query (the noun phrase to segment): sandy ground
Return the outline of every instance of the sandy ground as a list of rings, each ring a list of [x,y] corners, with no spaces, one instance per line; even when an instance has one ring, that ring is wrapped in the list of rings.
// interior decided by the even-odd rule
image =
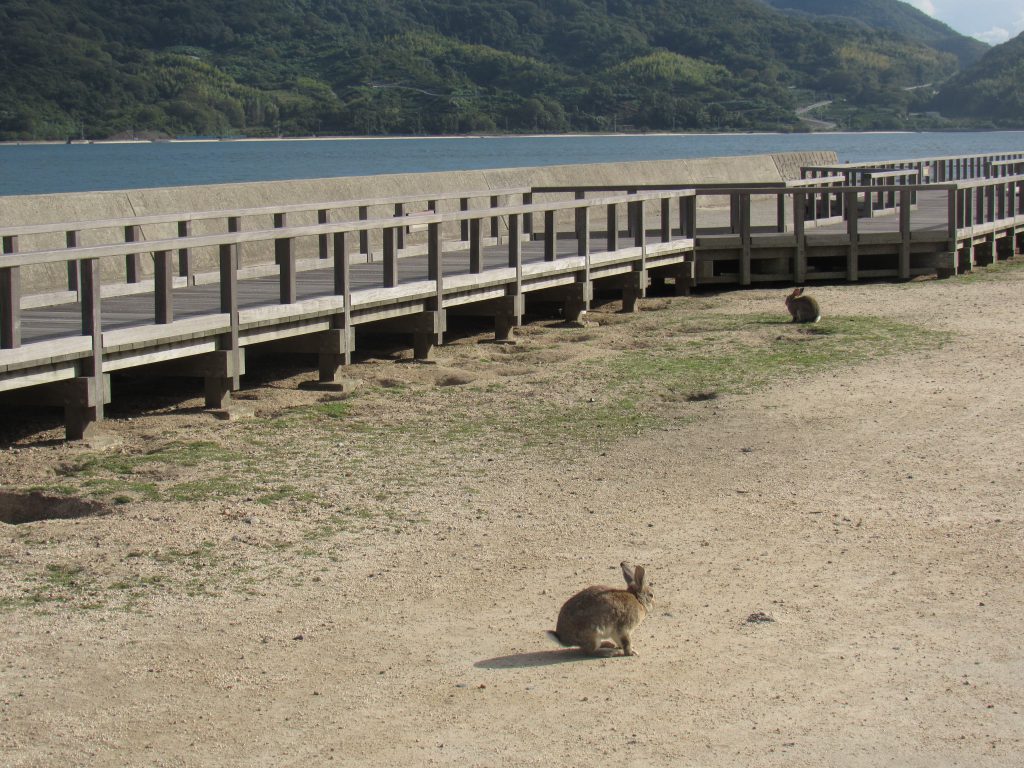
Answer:
[[[615,765],[656,766],[1018,766],[1024,744],[1024,586],[1024,272],[1015,269],[996,280],[816,287],[827,314],[882,316],[953,333],[947,345],[786,379],[754,392],[684,405],[655,427],[597,445],[551,452],[501,446],[460,455],[427,437],[415,463],[415,482],[402,487],[400,454],[364,456],[355,473],[326,449],[289,458],[294,475],[320,471],[307,506],[390,505],[404,515],[314,537],[295,501],[258,503],[238,492],[225,501],[124,501],[108,516],[1,526],[0,762],[7,766]],[[547,640],[562,600],[588,583],[617,583],[620,559],[645,564],[655,583],[656,609],[633,635],[638,657],[590,659]],[[107,426],[123,454],[146,451],[171,432],[243,444],[257,439],[246,422],[217,422],[189,401],[113,418]],[[0,468],[4,488],[58,485],[67,463],[92,453],[60,443],[54,423],[10,425]],[[440,351],[437,370],[374,359],[353,367],[355,378],[438,376],[479,346],[466,339]],[[713,303],[712,312],[761,313],[781,310],[778,288],[670,300]],[[259,413],[305,397],[288,378],[254,383],[239,400]],[[151,585],[130,602],[106,596],[127,575]],[[553,346],[547,362],[573,370]],[[524,332],[528,343],[558,329]],[[654,323],[655,313],[624,320]],[[772,621],[747,621],[760,611]]]

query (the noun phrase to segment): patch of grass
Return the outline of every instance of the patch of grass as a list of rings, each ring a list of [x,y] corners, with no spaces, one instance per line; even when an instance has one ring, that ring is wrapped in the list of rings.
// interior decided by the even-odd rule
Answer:
[[[545,404],[518,412],[516,425],[507,425],[528,438],[529,445],[566,445],[595,442],[643,432],[653,427],[663,416],[659,400],[695,401],[721,395],[749,393],[783,379],[849,365],[880,356],[941,346],[950,335],[880,318],[837,317],[813,326],[795,326],[773,315],[704,315],[674,318],[670,328],[676,333],[650,341],[645,348],[621,350],[618,354],[580,365],[580,379],[589,390],[602,393],[602,402],[560,408]],[[690,335],[699,335],[701,344],[694,344]]]
[[[1014,259],[996,262],[987,266],[974,268],[970,273],[960,275],[952,280],[958,284],[969,284],[997,280],[1024,270],[1024,257],[1019,256]]]
[[[121,504],[138,499],[147,500],[159,500],[161,496],[160,492],[156,484],[152,482],[126,481],[127,480],[99,477],[91,477],[83,481],[82,488],[93,498],[111,498],[116,503]]]
[[[298,498],[309,500],[313,498],[312,494],[306,493],[300,493],[294,486],[288,485],[283,485],[267,492],[256,498],[257,502],[268,506],[283,500]]]
[[[348,508],[333,513],[326,519],[303,532],[303,538],[307,541],[315,541],[331,539],[338,535],[356,530],[360,527],[360,523],[372,519],[373,515],[368,509],[362,508],[355,509]]]
[[[39,493],[47,495],[70,496],[77,494],[77,489],[71,485],[64,483],[58,483],[51,485],[36,485],[27,487],[25,491],[29,493]]]
[[[75,563],[48,563],[42,572],[26,582],[24,592],[19,596],[10,596],[0,599],[0,610],[8,611],[26,607],[44,607],[56,604],[77,604],[86,596],[93,596],[93,580],[91,575],[82,565]]]
[[[80,586],[83,580],[84,566],[76,564],[62,565],[64,564],[47,564],[45,568],[44,577],[48,583],[54,586],[65,588]]]
[[[171,442],[145,454],[94,453],[57,469],[58,473],[78,483],[77,488],[68,483],[59,486],[65,495],[83,493],[95,498],[109,498],[120,505],[137,500],[156,501],[168,500],[191,501],[222,497],[238,491],[242,487],[240,483],[230,484],[221,476],[177,484],[163,491],[159,482],[132,478],[145,469],[148,476],[160,472],[159,465],[202,469],[240,463],[244,460],[243,455],[211,441]]]
[[[193,442],[172,442],[138,458],[142,461],[152,462],[157,461],[179,466],[191,467],[213,463],[227,463],[242,460],[242,455],[211,441],[195,441]]]
[[[770,331],[741,339],[733,337],[697,350],[668,344],[658,350],[624,353],[608,362],[602,376],[609,388],[633,392],[660,388],[687,398],[707,392],[736,394],[750,392],[782,379],[861,362],[867,359],[901,352],[938,347],[950,337],[946,334],[880,318],[832,318],[812,326],[796,326],[774,320],[761,321],[725,317],[719,321],[719,328],[733,330],[752,327]]]
[[[170,548],[166,550],[155,552],[152,557],[155,562],[165,564],[175,564],[198,570],[212,567],[221,561],[221,557],[215,551],[215,542],[205,541],[195,548],[190,550],[180,550],[176,548]]]
[[[340,401],[331,401],[323,403],[310,407],[312,413],[332,419],[342,419],[350,417],[352,409],[352,404],[346,400]]]
[[[170,500],[182,502],[192,502],[223,498],[241,495],[247,491],[249,486],[242,477],[221,475],[212,477],[178,483],[167,488],[163,496]]]

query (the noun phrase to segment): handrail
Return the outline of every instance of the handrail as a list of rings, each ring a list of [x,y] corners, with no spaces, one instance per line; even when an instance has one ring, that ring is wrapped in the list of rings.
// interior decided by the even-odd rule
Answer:
[[[435,284],[437,306],[442,305],[444,292],[442,224],[455,221],[467,222],[471,273],[483,274],[481,227],[476,223],[498,215],[508,216],[508,267],[515,267],[515,295],[522,291],[523,259],[522,245],[527,215],[544,214],[544,261],[558,261],[556,212],[576,211],[575,231],[587,275],[590,269],[590,229],[587,208],[607,206],[610,223],[617,220],[617,205],[627,204],[632,222],[644,222],[644,203],[657,200],[662,201],[662,242],[672,241],[674,230],[668,218],[673,200],[678,200],[681,243],[692,245],[692,205],[684,205],[684,199],[695,199],[694,190],[675,190],[604,196],[600,198],[535,203],[443,213],[437,211],[344,222],[323,222],[313,225],[285,226],[282,216],[271,229],[164,238],[147,242],[144,249],[154,257],[154,325],[174,323],[172,254],[193,248],[218,247],[221,311],[232,317],[232,350],[237,348],[238,309],[239,245],[254,242],[273,243],[274,258],[279,268],[280,305],[296,303],[298,265],[294,240],[300,237],[333,237],[334,288],[347,318],[351,308],[350,257],[344,235],[376,229],[383,230],[383,290],[399,288],[399,232],[411,222],[428,227],[428,281]],[[119,242],[73,248],[17,252],[15,237],[2,237],[3,254],[0,258],[0,350],[20,347],[21,300],[20,267],[67,261],[78,270],[83,329],[91,328],[93,357],[100,355],[100,259],[125,255],[138,258],[139,242]],[[644,265],[647,259],[645,228],[640,226],[634,230],[632,246],[622,249],[622,257]],[[608,252],[619,250],[617,226],[608,228]]]
[[[245,208],[220,209],[196,212],[176,212],[104,219],[77,220],[68,222],[56,222],[44,224],[0,226],[0,237],[48,234],[71,231],[84,231],[119,227],[188,222],[314,211],[336,210],[384,205],[392,205],[458,199],[470,199],[527,194],[531,191],[529,187],[511,187],[492,190],[477,190],[466,192],[450,192],[348,200],[338,200]]]
[[[413,224],[426,225],[450,222],[482,220],[496,216],[523,215],[553,211],[568,211],[584,208],[691,196],[695,193],[689,189],[629,194],[579,200],[524,204],[453,212],[426,212],[354,221],[332,222],[236,232],[181,236],[141,242],[120,242],[67,249],[44,249],[0,254],[0,268],[4,268],[129,255],[140,251],[149,252],[172,251],[182,249],[236,245],[271,240],[360,232],[381,229],[393,229]]]

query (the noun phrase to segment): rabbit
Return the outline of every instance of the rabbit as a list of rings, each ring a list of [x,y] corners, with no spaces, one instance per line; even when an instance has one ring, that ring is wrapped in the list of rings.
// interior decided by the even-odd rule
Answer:
[[[815,298],[809,295],[803,295],[804,288],[800,287],[795,289],[785,300],[786,306],[792,317],[792,322],[805,323],[817,323],[821,318],[820,308]]]
[[[621,649],[621,656],[638,656],[631,644],[631,634],[653,608],[654,596],[651,583],[643,566],[632,567],[624,561],[620,564],[627,586],[626,590],[605,586],[589,586],[567,600],[560,610],[555,631],[549,631],[549,635],[565,647],[578,646],[586,653],[592,655],[616,655],[616,649]]]

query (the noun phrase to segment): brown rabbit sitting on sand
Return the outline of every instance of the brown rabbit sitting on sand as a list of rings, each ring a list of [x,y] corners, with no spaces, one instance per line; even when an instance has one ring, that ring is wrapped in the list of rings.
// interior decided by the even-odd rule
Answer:
[[[621,566],[628,589],[618,589],[606,586],[590,586],[571,597],[562,607],[558,617],[556,631],[548,633],[564,647],[579,646],[587,654],[616,655],[616,649],[621,647],[621,656],[639,655],[631,648],[631,633],[644,619],[653,606],[654,596],[644,568],[638,565],[635,569],[624,561]],[[604,641],[611,641],[612,646],[604,645]]]
[[[804,288],[800,287],[793,290],[793,292],[786,298],[785,303],[792,317],[792,322],[805,323],[815,323],[819,321],[821,317],[820,308],[815,298],[809,295],[803,295]]]

